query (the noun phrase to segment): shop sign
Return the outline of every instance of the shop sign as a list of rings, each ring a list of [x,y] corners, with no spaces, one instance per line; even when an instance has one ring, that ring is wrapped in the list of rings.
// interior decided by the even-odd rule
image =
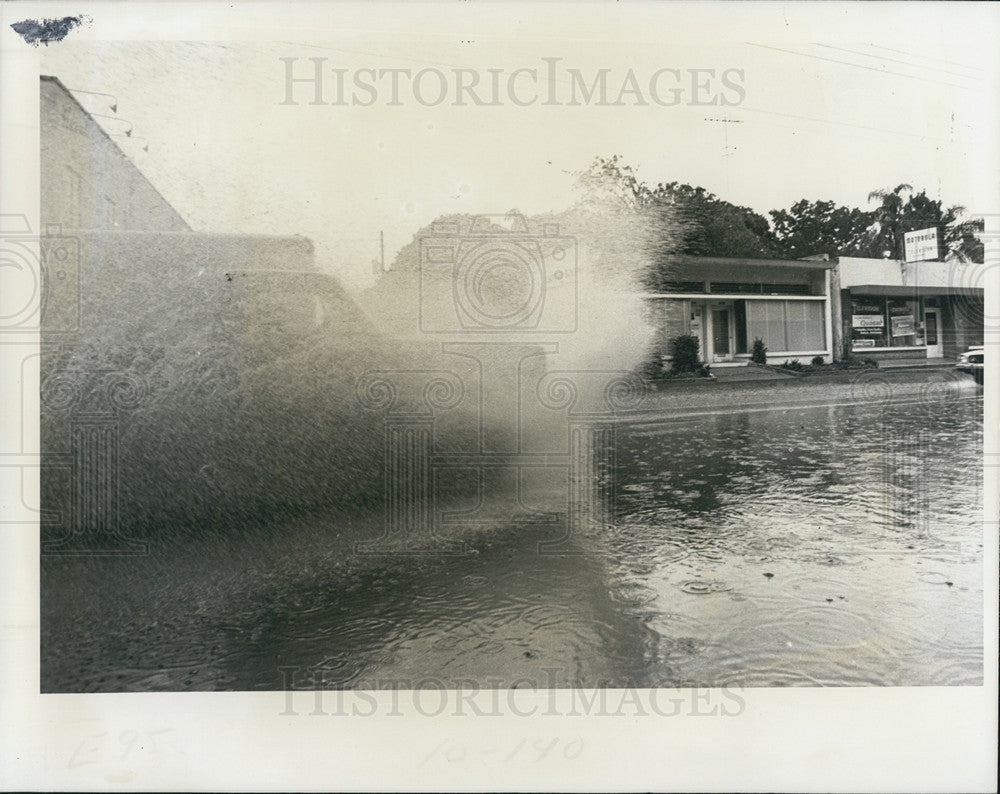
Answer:
[[[916,332],[915,324],[913,315],[908,315],[904,316],[894,316],[890,318],[891,322],[892,336],[903,336],[914,335]]]
[[[905,258],[907,262],[914,262],[935,260],[939,258],[938,237],[938,229],[933,227],[926,229],[904,233]]]
[[[879,328],[884,327],[884,318],[881,314],[877,315],[864,315],[854,314],[852,317],[852,328]]]
[[[853,347],[875,347],[875,339],[857,339],[853,341]]]

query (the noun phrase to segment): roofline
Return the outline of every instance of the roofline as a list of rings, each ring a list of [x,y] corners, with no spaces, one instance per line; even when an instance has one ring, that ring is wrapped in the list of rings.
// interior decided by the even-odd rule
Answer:
[[[128,229],[94,229],[60,225],[61,230],[60,235],[69,233],[84,236],[96,235],[122,237],[133,236],[173,236],[189,238],[196,236],[207,238],[221,238],[236,239],[298,241],[313,245],[313,240],[309,236],[298,234],[272,234],[256,232],[247,233],[235,231],[203,231],[190,229],[186,230]]]
[[[962,295],[976,297],[985,296],[985,288],[932,285],[926,286],[912,285],[908,286],[896,285],[860,284],[841,288],[844,290],[853,293],[893,297],[904,297]]]
[[[746,257],[707,257],[684,255],[666,256],[664,260],[667,264],[690,265],[710,265],[747,267],[749,266],[797,268],[816,270],[823,270],[832,269],[836,263],[830,261],[797,259],[793,260],[763,258],[757,259]]]
[[[113,139],[109,133],[95,120],[93,116],[79,101],[58,77],[51,75],[39,75],[40,80],[52,82],[61,89],[72,101],[84,115],[107,139],[146,182],[154,192],[178,217],[188,230],[192,230],[190,223],[172,203],[166,199],[160,191],[150,180],[134,161]]]

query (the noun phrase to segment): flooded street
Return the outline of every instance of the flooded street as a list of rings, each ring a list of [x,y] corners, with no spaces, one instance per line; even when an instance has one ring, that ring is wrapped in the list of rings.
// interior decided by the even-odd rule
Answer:
[[[838,407],[721,415],[692,422],[689,428],[633,429],[625,441],[618,532],[614,541],[616,580],[633,599],[625,609],[656,635],[645,661],[648,676],[693,685],[972,685],[982,681],[981,400],[917,403],[884,409]]]
[[[350,570],[298,543],[300,557],[270,563],[246,554],[193,551],[163,574],[156,559],[43,560],[43,691],[232,690],[331,687],[497,687],[976,685],[982,683],[982,394],[974,388],[943,400],[719,412],[676,419],[651,418],[617,427],[614,526],[598,537],[576,537],[557,554],[538,552],[551,529],[522,525],[480,539],[469,553],[383,559]]]

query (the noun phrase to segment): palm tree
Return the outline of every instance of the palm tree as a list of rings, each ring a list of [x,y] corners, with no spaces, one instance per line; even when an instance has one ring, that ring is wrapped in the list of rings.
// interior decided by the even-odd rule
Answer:
[[[898,258],[902,258],[902,212],[905,205],[903,193],[912,194],[914,189],[908,184],[901,184],[891,190],[881,189],[870,192],[868,198],[869,203],[878,200],[880,204],[876,211],[877,241],[882,242],[890,253]]]

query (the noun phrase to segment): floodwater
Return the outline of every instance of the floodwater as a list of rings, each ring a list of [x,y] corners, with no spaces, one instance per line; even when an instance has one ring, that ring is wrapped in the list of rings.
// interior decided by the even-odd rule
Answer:
[[[469,553],[388,561],[339,579],[332,573],[263,581],[237,598],[200,596],[190,604],[124,606],[109,585],[94,619],[83,637],[66,616],[68,602],[43,593],[43,691],[51,691],[419,687],[716,686],[855,686],[975,685],[983,683],[982,395],[975,391],[937,401],[725,412],[694,417],[621,424],[617,430],[612,527],[541,554],[539,544],[548,530],[529,524],[491,535]],[[95,577],[107,583],[110,567]]]

